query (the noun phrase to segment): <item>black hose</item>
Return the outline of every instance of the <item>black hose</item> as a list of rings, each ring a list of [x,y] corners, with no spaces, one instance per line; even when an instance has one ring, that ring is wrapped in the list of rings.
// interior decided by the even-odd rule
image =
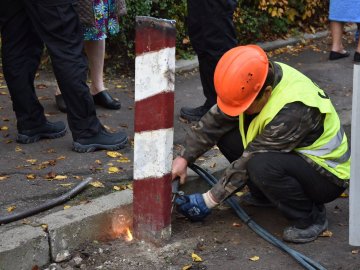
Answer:
[[[93,179],[89,177],[84,180],[72,189],[66,193],[57,198],[48,201],[43,204],[22,212],[12,214],[4,217],[0,217],[0,225],[7,224],[36,214],[41,212],[52,208],[65,202],[69,200],[85,189],[87,186]]]
[[[326,270],[323,266],[302,254],[292,249],[271,234],[259,225],[252,220],[236,201],[234,198],[231,197],[226,200],[226,202],[229,206],[233,208],[233,209],[241,220],[246,224],[256,233],[264,239],[275,246],[282,250],[286,252],[292,257],[300,264],[306,269],[311,270]],[[188,166],[202,178],[207,181],[210,186],[214,186],[218,181],[215,177],[210,174],[205,170],[195,164],[192,164]]]

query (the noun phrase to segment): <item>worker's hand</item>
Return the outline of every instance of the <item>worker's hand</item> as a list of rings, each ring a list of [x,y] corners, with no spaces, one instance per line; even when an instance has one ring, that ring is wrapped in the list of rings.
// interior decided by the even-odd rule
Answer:
[[[177,211],[193,221],[200,221],[204,219],[205,217],[211,213],[211,209],[209,209],[206,205],[202,194],[198,193],[194,194],[178,197],[175,201]]]
[[[172,180],[173,180],[178,177],[180,178],[180,184],[184,184],[186,180],[187,174],[187,167],[188,163],[187,160],[182,157],[179,156],[174,159],[172,165]]]

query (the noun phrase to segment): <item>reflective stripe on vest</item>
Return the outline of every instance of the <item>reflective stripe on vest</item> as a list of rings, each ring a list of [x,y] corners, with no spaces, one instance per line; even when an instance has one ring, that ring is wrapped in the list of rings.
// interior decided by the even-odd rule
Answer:
[[[322,147],[315,150],[297,150],[297,152],[299,152],[303,154],[306,154],[316,156],[323,156],[329,154],[340,146],[343,140],[344,135],[345,133],[343,128],[341,127],[340,129],[334,137],[326,144],[322,146]],[[334,168],[340,164],[346,162],[350,157],[350,153],[349,148],[341,157],[334,159],[325,159],[326,164],[331,167]]]

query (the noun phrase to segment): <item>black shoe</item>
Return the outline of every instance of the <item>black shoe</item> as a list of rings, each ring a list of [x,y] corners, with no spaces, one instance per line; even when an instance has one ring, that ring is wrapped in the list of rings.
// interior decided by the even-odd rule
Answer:
[[[288,227],[283,231],[283,237],[284,241],[296,243],[305,243],[313,241],[323,232],[327,230],[328,224],[327,218],[323,223],[319,224],[313,224],[306,228],[302,229],[298,228],[294,226]]]
[[[241,204],[247,206],[266,207],[270,208],[271,207],[275,207],[275,205],[265,198],[264,199],[255,197],[249,192],[241,196],[239,200]]]
[[[185,119],[189,121],[199,121],[203,115],[207,113],[210,108],[211,107],[200,106],[195,108],[187,107],[182,107],[180,111],[180,116]]]
[[[356,62],[360,62],[360,53],[355,51],[354,57],[354,61]]]
[[[104,90],[99,93],[93,96],[94,103],[108,109],[117,110],[121,108],[121,103],[113,98],[112,97],[107,90]]]
[[[60,93],[59,95],[55,95],[55,99],[58,110],[64,113],[68,112],[67,111],[67,108],[62,95]]]
[[[98,134],[92,137],[86,138],[77,139],[77,140],[73,142],[73,150],[81,153],[88,152],[92,152],[96,150],[117,150],[122,148],[126,145],[128,141],[126,133],[122,132],[114,133],[110,133],[105,130],[101,130]]]
[[[335,60],[347,57],[351,54],[350,53],[346,51],[343,53],[332,51],[331,51],[329,56],[329,60]]]
[[[42,125],[36,128],[28,130],[19,130],[16,140],[18,142],[24,144],[33,143],[38,141],[41,139],[53,139],[61,137],[65,135],[66,133],[66,128],[65,124],[61,121],[56,122],[54,123],[47,121]]]

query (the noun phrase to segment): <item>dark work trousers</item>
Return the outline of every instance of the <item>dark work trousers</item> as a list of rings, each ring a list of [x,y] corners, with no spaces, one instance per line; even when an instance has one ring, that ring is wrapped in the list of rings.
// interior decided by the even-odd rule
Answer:
[[[297,153],[293,152],[289,153],[271,152],[265,153],[258,153],[253,156],[247,164],[247,170],[249,177],[247,184],[253,196],[260,199],[267,199],[272,202],[283,215],[294,222],[295,226],[302,228],[308,227],[311,224],[323,222],[325,212],[324,205],[340,196],[345,189],[332,183],[328,178],[317,171]],[[234,129],[223,137],[217,145],[227,159],[232,162],[240,157],[243,151],[243,147],[240,133],[238,129]]]
[[[237,0],[187,0],[187,7],[188,11],[187,24],[189,37],[193,48],[198,56],[200,76],[204,94],[206,98],[204,106],[211,108],[216,103],[216,91],[215,91],[213,79],[215,68],[219,60],[224,53],[237,45],[235,28],[233,22],[233,14],[237,4]]]
[[[86,83],[87,73],[87,62],[83,50],[83,41],[78,16],[74,8],[73,1],[69,0],[62,0],[58,1],[52,0],[26,0],[22,1],[23,8],[13,16],[1,28],[3,72],[9,89],[17,119],[17,126],[19,131],[35,128],[41,125],[46,121],[43,108],[37,98],[34,87],[34,79],[45,44],[51,59],[55,76],[67,106],[68,114],[68,123],[74,139],[89,137],[97,134],[102,128],[96,114],[94,103]]]

